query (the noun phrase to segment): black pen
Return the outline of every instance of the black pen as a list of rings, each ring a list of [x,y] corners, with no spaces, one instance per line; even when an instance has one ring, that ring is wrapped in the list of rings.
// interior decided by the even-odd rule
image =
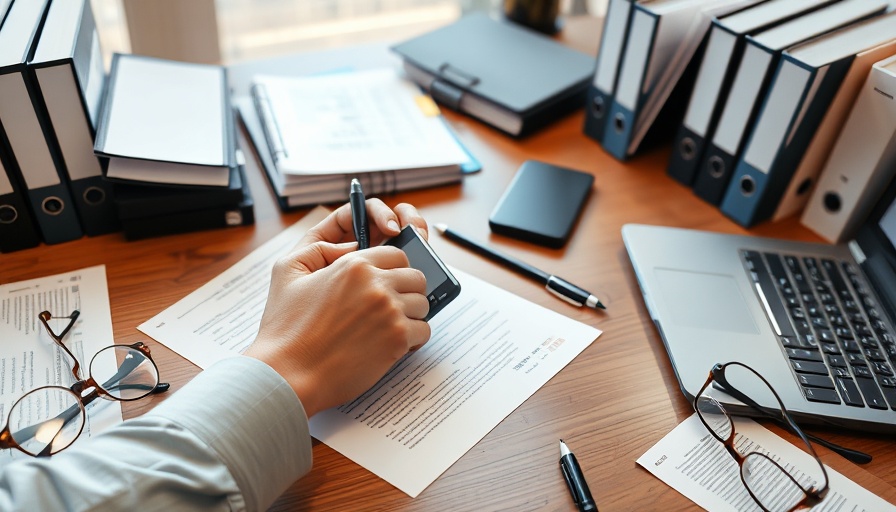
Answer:
[[[547,290],[559,298],[576,306],[586,306],[592,308],[606,309],[596,296],[585,290],[561,278],[543,271],[521,261],[498,252],[463,236],[451,230],[444,224],[435,224],[435,229],[445,237],[487,258],[498,262],[520,273],[525,276],[544,284]]]
[[[353,228],[354,234],[357,241],[359,250],[369,248],[369,230],[364,193],[358,180],[353,178],[351,182],[349,200],[351,208]]]
[[[597,512],[598,509],[582,473],[579,465],[574,455],[568,448],[564,442],[560,439],[560,451],[561,455],[559,463],[564,477],[577,508],[581,512]]]

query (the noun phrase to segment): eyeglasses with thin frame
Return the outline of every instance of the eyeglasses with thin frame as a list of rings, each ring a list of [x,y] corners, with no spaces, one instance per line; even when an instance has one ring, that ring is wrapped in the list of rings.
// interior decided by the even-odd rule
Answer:
[[[6,424],[0,432],[0,449],[14,448],[32,456],[47,456],[60,452],[72,444],[80,435],[86,422],[86,407],[99,397],[116,401],[134,401],[153,393],[166,391],[170,386],[166,383],[160,383],[158,368],[152,359],[148,346],[140,342],[129,345],[112,345],[97,352],[90,362],[88,379],[84,380],[81,375],[80,363],[63,341],[81,314],[75,309],[68,317],[54,317],[47,311],[41,312],[38,316],[46,331],[54,341],[72,360],[72,371],[75,381],[70,387],[56,386],[43,386],[30,391],[17,400],[10,409]],[[68,319],[67,325],[58,335],[49,324],[50,319]],[[114,357],[114,370],[110,371],[108,361],[110,357]]]
[[[723,364],[717,364],[713,367],[707,380],[696,396],[693,404],[698,416],[709,432],[724,445],[725,449],[738,463],[742,482],[753,499],[765,512],[789,512],[813,507],[824,499],[829,490],[828,477],[824,466],[804,432],[799,428],[785,407],[779,395],[764,377],[747,365],[736,361]],[[813,456],[818,465],[815,482],[807,482],[807,477],[793,471],[791,465],[782,465],[767,454],[756,451],[741,453],[735,445],[736,434],[732,417],[721,403],[706,392],[715,381],[724,391],[752,407],[759,405],[732,385],[725,370],[736,369],[744,376],[764,385],[776,401],[783,421],[803,442],[808,453]]]

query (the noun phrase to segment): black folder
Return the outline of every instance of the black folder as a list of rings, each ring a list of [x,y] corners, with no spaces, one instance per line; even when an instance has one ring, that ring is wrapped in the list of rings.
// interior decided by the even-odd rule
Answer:
[[[523,136],[573,110],[584,106],[587,89],[595,67],[595,58],[565,46],[539,33],[512,23],[495,20],[483,14],[470,14],[454,23],[396,45],[391,49],[404,58],[404,68],[409,78],[426,89],[436,101],[449,108],[463,112],[513,136]]]

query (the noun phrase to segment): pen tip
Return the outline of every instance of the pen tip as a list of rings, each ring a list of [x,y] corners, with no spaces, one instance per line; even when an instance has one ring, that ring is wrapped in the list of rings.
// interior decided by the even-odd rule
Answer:
[[[447,229],[447,225],[443,223],[438,223],[433,226],[436,231],[440,234],[444,234]]]
[[[599,300],[596,304],[596,307],[601,309],[606,310],[605,304],[604,306]]]

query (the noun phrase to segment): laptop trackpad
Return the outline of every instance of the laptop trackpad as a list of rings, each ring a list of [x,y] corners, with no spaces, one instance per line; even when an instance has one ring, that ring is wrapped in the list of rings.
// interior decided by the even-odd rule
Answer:
[[[722,331],[732,331],[757,335],[759,331],[745,300],[733,277],[729,275],[704,273],[682,270],[657,268],[656,276],[663,302],[672,315],[672,321],[677,324],[689,327]]]

